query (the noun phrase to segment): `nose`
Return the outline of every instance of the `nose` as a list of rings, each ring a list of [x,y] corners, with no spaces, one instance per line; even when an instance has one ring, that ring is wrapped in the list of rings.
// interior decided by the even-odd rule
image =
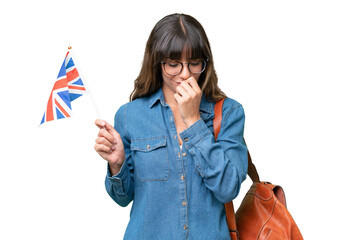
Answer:
[[[188,79],[191,75],[191,73],[188,67],[188,64],[183,64],[183,66],[182,70],[179,75],[179,77],[181,77],[183,79]]]

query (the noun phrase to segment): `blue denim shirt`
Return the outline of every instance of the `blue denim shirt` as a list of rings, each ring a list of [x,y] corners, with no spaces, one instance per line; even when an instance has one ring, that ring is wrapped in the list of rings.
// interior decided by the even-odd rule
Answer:
[[[116,114],[114,127],[120,134],[124,145],[126,158],[119,172],[112,176],[108,170],[105,182],[107,192],[115,202],[124,207],[133,201],[129,222],[123,239],[130,240],[140,240],[145,239],[158,240],[178,240],[182,239],[199,240],[207,239],[212,240],[223,240],[230,239],[226,218],[224,203],[231,201],[238,195],[241,183],[245,180],[247,172],[247,150],[243,140],[244,122],[244,112],[241,104],[232,99],[228,98],[224,100],[222,126],[216,143],[213,134],[214,103],[209,102],[203,95],[199,109],[201,118],[191,126],[179,134],[184,143],[181,150],[179,143],[174,118],[171,108],[165,102],[163,93],[161,89],[149,97],[137,99],[120,107]]]

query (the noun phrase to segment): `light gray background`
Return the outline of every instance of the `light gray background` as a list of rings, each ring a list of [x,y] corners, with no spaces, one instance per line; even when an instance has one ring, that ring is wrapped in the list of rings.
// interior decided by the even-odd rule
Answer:
[[[106,164],[92,149],[98,131],[93,122],[97,116],[88,95],[73,102],[74,117],[45,124],[38,128],[49,95],[69,45],[73,47],[76,60],[103,118],[111,123],[118,107],[127,102],[135,79],[141,66],[146,40],[155,23],[169,13],[180,12],[192,15],[202,23],[211,43],[220,86],[226,94],[243,104],[246,116],[245,137],[262,180],[282,185],[285,190],[289,209],[306,239],[357,239],[360,212],[358,188],[360,118],[359,110],[360,42],[360,7],[358,1],[323,1],[317,0],[283,1],[102,1],[40,1],[1,1],[0,8],[1,127],[0,206],[0,239],[122,239],[129,217],[130,207],[122,208],[109,198],[104,187]],[[252,182],[248,178],[244,183],[239,197],[235,201],[236,208]]]

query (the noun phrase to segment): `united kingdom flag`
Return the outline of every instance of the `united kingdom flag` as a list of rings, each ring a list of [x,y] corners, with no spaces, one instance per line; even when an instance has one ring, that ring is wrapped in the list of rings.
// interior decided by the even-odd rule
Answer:
[[[40,125],[45,122],[68,117],[71,117],[72,113],[71,102],[86,93],[86,89],[72,58],[69,51],[68,51],[57,78],[49,98],[45,112],[41,121]]]

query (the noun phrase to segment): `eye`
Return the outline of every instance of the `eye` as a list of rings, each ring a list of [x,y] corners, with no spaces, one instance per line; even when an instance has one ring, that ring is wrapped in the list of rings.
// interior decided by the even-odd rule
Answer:
[[[199,60],[194,60],[196,61],[191,61],[190,64],[191,65],[195,67],[196,66],[200,65],[201,63],[201,61]]]
[[[167,62],[167,65],[170,67],[175,68],[179,66],[180,64],[180,63],[173,61],[169,62]]]

